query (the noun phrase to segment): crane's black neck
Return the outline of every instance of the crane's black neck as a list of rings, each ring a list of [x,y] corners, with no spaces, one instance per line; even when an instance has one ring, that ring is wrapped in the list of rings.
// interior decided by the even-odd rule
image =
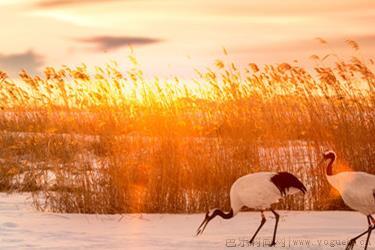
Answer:
[[[332,176],[333,174],[333,164],[335,160],[335,156],[333,156],[329,158],[330,160],[326,169],[326,172],[327,176]]]
[[[219,216],[223,218],[224,219],[229,219],[233,217],[234,216],[233,209],[232,209],[227,213],[224,212],[218,209],[215,209],[213,213],[210,217],[210,220],[217,216]]]

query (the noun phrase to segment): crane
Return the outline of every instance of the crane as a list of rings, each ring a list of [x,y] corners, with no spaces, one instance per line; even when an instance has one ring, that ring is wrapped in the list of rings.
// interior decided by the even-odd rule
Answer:
[[[218,208],[212,209],[207,212],[203,221],[198,228],[196,235],[202,234],[209,222],[214,218],[218,216],[224,219],[228,219],[232,218],[244,207],[252,208],[261,212],[261,223],[250,240],[250,244],[253,243],[254,239],[265,223],[266,219],[263,211],[270,210],[275,216],[276,221],[273,234],[273,238],[270,246],[274,246],[276,243],[276,234],[280,215],[270,207],[271,205],[278,202],[287,196],[301,191],[304,194],[307,190],[303,183],[296,177],[292,174],[287,172],[258,172],[239,177],[232,185],[230,191],[230,200],[231,208],[229,212],[224,212]]]
[[[350,250],[354,247],[356,240],[367,234],[367,238],[364,250],[367,249],[372,230],[375,228],[375,218],[371,215],[375,213],[375,176],[368,173],[362,172],[350,171],[333,174],[333,165],[336,159],[336,155],[334,151],[327,151],[323,153],[323,157],[318,165],[328,160],[328,164],[326,168],[326,176],[327,180],[340,194],[345,204],[354,210],[363,214],[367,217],[368,227],[366,231],[351,239],[345,249]]]

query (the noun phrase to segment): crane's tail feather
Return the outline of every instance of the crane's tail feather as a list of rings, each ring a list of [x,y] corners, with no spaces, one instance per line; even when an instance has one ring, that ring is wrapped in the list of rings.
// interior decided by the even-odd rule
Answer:
[[[294,188],[299,189],[304,195],[307,191],[307,190],[303,183],[295,176],[293,174],[286,172],[279,172],[273,176],[270,180],[279,190],[282,196],[286,196],[288,193],[289,188]]]

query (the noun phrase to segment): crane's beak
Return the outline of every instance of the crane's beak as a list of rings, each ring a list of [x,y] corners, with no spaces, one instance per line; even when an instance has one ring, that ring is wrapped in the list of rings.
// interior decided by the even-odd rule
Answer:
[[[207,212],[205,216],[205,218],[198,228],[196,234],[197,237],[199,235],[202,234],[206,227],[209,221],[209,218],[208,213],[210,212]]]

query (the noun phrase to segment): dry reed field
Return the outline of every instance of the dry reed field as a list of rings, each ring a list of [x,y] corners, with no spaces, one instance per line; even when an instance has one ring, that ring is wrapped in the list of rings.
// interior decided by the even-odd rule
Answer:
[[[307,196],[298,195],[280,203],[279,208],[305,210],[345,209],[340,197],[328,184],[324,176],[324,168],[317,166],[323,149],[334,149],[339,157],[338,169],[362,170],[375,174],[375,86],[374,61],[361,55],[355,41],[347,41],[353,50],[353,58],[343,58],[336,55],[312,56],[313,68],[305,69],[296,62],[262,66],[252,63],[240,68],[226,59],[216,61],[211,68],[197,70],[195,80],[145,78],[135,56],[129,56],[133,66],[124,70],[114,63],[92,69],[84,65],[77,67],[46,68],[42,76],[31,75],[23,70],[17,80],[10,79],[5,72],[0,72],[0,165],[0,187],[2,191],[33,191],[34,205],[39,209],[57,212],[80,213],[124,213],[141,212],[180,213],[201,212],[211,207],[229,208],[228,191],[233,181],[241,175],[262,170],[290,171],[303,180],[309,190]]]

